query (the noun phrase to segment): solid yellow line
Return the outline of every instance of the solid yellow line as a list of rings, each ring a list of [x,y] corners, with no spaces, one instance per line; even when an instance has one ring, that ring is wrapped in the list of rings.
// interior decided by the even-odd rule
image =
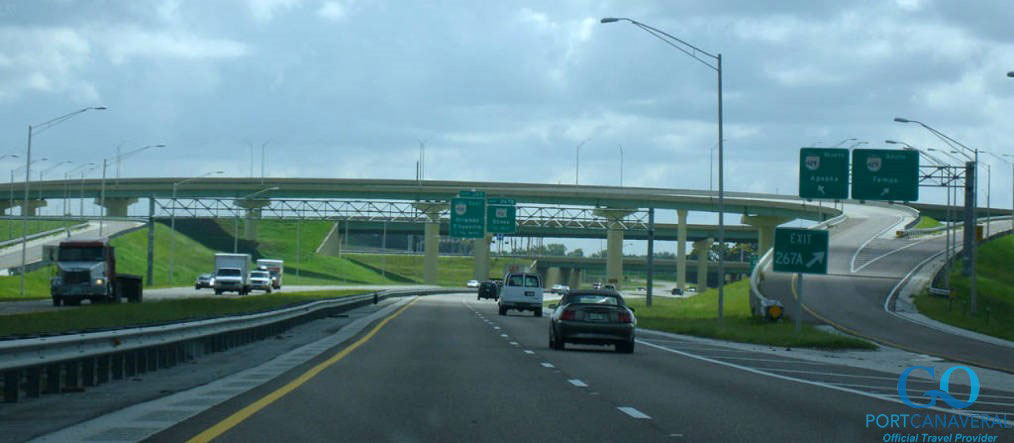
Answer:
[[[309,381],[325,369],[333,365],[341,360],[354,350],[369,340],[390,321],[398,316],[419,299],[416,298],[391,315],[385,318],[364,336],[327,360],[310,369],[285,385],[261,398],[233,414],[225,419],[188,440],[188,443],[208,442],[218,437],[259,411]]]

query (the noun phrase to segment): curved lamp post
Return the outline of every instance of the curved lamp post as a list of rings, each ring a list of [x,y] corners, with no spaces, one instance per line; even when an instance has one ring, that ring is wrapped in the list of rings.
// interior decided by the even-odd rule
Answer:
[[[718,166],[718,203],[719,209],[718,240],[720,247],[724,250],[725,241],[724,230],[724,171],[723,116],[722,81],[722,57],[721,53],[712,54],[661,30],[628,18],[618,18],[609,17],[600,19],[600,23],[611,23],[624,21],[636,26],[674,48],[689,56],[716,72],[717,77]],[[725,276],[724,269],[724,253],[719,255],[718,266],[718,321],[721,322],[723,317]]]
[[[36,125],[29,125],[27,138],[25,167],[24,206],[28,208],[30,174],[31,158],[31,147],[33,135],[37,135],[55,126],[89,110],[106,110],[106,106],[97,106],[93,107],[88,107],[57,117]],[[20,296],[25,297],[25,280],[27,244],[27,219],[26,214],[22,214],[22,248],[20,272],[21,276],[20,289]]]
[[[172,184],[172,201],[170,231],[169,263],[168,274],[169,284],[171,287],[174,283],[174,248],[176,235],[175,226],[175,211],[177,192],[178,187],[189,182],[217,174],[222,174],[225,172],[220,170],[205,173],[201,175],[193,177]]]

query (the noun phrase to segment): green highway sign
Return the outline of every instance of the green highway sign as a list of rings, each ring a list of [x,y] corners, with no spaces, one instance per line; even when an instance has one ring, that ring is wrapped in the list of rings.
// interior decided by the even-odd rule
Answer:
[[[516,232],[516,206],[512,204],[494,204],[493,201],[499,199],[488,199],[486,209],[486,222],[487,232],[495,234],[512,234]]]
[[[919,161],[918,152],[913,150],[855,149],[852,153],[852,198],[859,200],[911,201],[918,201]]]
[[[775,235],[773,269],[777,272],[805,273],[814,274],[826,274],[828,265],[828,231],[797,228],[776,228]]]
[[[461,197],[451,199],[450,208],[450,226],[449,233],[451,237],[464,238],[480,238],[484,237],[485,232],[485,198]]]
[[[827,199],[842,200],[848,198],[849,153],[847,149],[837,148],[800,148],[799,177],[799,197],[810,199]]]
[[[472,190],[472,191],[463,190],[458,192],[458,196],[460,197],[481,198],[485,198],[486,195],[484,191],[476,191]]]

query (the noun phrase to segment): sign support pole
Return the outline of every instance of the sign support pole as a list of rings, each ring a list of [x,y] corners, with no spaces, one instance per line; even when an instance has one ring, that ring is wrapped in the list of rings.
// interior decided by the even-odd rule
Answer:
[[[795,333],[801,333],[802,324],[801,320],[802,316],[803,292],[803,273],[796,273],[796,284],[797,302],[795,320]]]

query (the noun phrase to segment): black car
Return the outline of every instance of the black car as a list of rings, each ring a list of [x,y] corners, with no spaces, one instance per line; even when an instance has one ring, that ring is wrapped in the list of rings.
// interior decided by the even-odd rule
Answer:
[[[620,294],[613,290],[579,290],[570,292],[561,299],[558,306],[550,305],[555,308],[551,318],[549,334],[549,345],[552,349],[563,350],[565,343],[615,345],[616,352],[625,353],[632,353],[634,349],[636,319],[632,308],[628,307]]]
[[[499,288],[497,284],[491,281],[484,281],[479,284],[478,291],[477,300],[485,298],[489,299],[498,300],[498,292]]]

